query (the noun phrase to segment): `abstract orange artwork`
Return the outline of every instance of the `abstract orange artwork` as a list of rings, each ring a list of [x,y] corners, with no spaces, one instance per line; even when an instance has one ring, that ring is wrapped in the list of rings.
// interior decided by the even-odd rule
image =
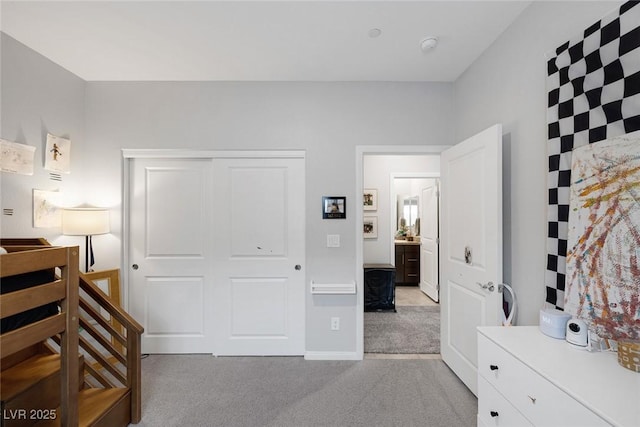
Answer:
[[[586,321],[592,331],[602,338],[640,340],[640,131],[624,136],[573,149],[572,160],[566,271],[565,311]]]

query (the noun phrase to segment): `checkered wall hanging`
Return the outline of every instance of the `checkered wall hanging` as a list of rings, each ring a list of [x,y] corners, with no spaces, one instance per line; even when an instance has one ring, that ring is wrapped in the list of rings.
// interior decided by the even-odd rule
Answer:
[[[629,1],[585,30],[583,34],[563,44],[547,56],[548,75],[547,79],[548,101],[548,158],[549,164],[548,187],[548,224],[546,282],[546,301],[560,309],[564,307],[565,276],[569,211],[569,196],[572,150],[581,146],[628,133],[640,129],[640,1]]]

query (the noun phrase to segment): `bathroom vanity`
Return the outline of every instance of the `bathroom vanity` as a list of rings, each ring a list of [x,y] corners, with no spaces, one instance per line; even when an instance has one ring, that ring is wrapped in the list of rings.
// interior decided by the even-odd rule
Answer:
[[[418,285],[420,282],[420,241],[395,240],[395,250],[396,284],[411,285]]]

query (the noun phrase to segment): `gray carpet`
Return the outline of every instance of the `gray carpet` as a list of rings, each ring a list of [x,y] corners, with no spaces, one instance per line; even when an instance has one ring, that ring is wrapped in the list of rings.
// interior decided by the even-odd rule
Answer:
[[[364,352],[369,353],[410,354],[440,354],[440,306],[397,306],[397,312],[364,312]]]
[[[191,426],[259,427],[373,426],[391,426],[470,427],[476,425],[477,400],[441,360],[390,360],[366,359],[362,361],[306,361],[300,357],[216,357],[205,355],[152,355],[142,361],[142,377],[143,393],[141,426]]]

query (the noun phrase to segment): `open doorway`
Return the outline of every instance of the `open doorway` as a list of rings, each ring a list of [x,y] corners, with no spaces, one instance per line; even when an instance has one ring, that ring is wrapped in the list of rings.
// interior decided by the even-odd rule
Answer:
[[[390,201],[392,209],[390,225],[393,238],[389,241],[392,246],[391,253],[395,253],[396,283],[401,285],[416,286],[436,304],[439,300],[439,202],[440,190],[439,173],[428,159],[421,164],[416,165],[432,171],[426,172],[403,172],[390,174]],[[365,245],[364,260],[368,261],[367,249]],[[419,156],[411,156],[416,161],[425,157]],[[365,178],[372,173],[365,170]]]
[[[408,153],[376,152],[362,155],[363,230],[362,255],[364,269],[363,350],[369,357],[381,354],[407,354],[430,355],[439,353],[440,324],[438,298],[438,203],[439,153]],[[379,292],[375,289],[382,284],[380,268],[393,270],[392,292]],[[381,302],[376,300],[378,294],[387,299]],[[393,295],[393,304],[388,304],[388,295]]]

